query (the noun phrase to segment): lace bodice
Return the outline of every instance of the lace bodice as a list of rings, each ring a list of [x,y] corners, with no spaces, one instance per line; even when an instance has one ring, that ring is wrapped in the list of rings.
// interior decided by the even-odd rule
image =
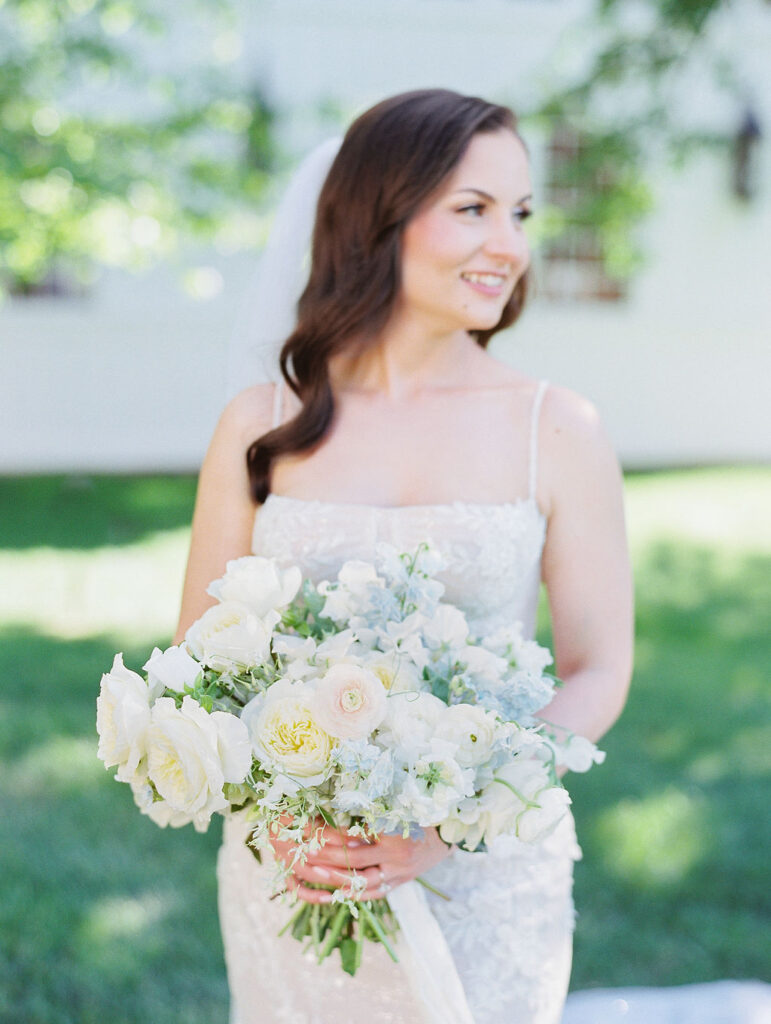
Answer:
[[[387,541],[401,551],[413,551],[421,541],[430,541],[443,555],[448,566],[438,576],[446,586],[444,598],[464,610],[473,633],[484,633],[519,618],[529,636],[533,634],[540,579],[540,558],[547,524],[533,497],[507,504],[477,504],[457,501],[451,504],[385,507],[303,500],[271,494],[257,514],[253,539],[253,552],[277,558],[282,564],[297,564],[313,581],[334,577],[345,559],[355,558],[372,561],[378,541]]]

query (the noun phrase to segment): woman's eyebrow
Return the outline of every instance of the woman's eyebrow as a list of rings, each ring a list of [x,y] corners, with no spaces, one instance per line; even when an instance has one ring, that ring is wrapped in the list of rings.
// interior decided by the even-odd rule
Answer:
[[[471,192],[489,201],[494,202],[496,201],[494,196],[482,190],[472,187],[463,187],[456,190],[456,192]],[[519,205],[524,202],[532,198],[532,194],[528,194],[518,200],[515,205]]]

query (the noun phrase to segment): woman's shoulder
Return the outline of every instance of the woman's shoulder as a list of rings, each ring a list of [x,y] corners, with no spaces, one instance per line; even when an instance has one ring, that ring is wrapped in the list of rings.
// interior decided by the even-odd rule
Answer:
[[[607,485],[619,478],[619,468],[615,450],[595,404],[585,396],[567,387],[550,384],[544,395],[539,433],[539,476],[543,490],[549,496],[547,502],[551,507],[560,494],[575,495],[580,492],[597,497]]]
[[[272,428],[277,385],[273,383],[263,383],[245,388],[229,400],[222,413],[217,429],[219,433],[240,441],[245,441],[249,443]]]
[[[556,436],[563,435],[568,439],[589,441],[603,431],[600,415],[594,403],[583,395],[565,386],[549,383],[545,390],[541,415],[544,433],[550,433]]]

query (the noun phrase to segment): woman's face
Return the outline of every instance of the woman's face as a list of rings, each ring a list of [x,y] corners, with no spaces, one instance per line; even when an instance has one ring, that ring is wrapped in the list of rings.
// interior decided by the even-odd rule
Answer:
[[[405,226],[402,239],[402,271],[400,299],[403,310],[415,313],[439,331],[486,329],[496,326],[516,284],[529,265],[529,251],[522,224],[530,212],[531,188],[527,156],[521,141],[511,132],[505,129],[474,135],[463,157],[438,192]]]

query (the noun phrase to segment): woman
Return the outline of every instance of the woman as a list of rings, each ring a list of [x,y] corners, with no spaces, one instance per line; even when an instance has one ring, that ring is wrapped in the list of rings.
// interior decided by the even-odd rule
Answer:
[[[178,637],[211,603],[204,590],[230,559],[253,551],[298,565],[313,579],[329,578],[348,557],[373,558],[375,542],[385,539],[406,551],[429,539],[446,555],[445,596],[464,610],[473,630],[483,632],[519,618],[532,636],[539,581],[546,583],[552,616],[557,674],[566,682],[542,717],[595,740],[613,724],[623,705],[631,671],[631,590],[618,465],[591,404],[566,389],[537,382],[486,354],[488,338],[515,320],[524,304],[530,256],[522,225],[532,208],[527,155],[508,109],[443,90],[425,90],[392,97],[368,111],[351,126],[327,176],[318,203],[309,281],[298,306],[297,327],[282,349],[281,365],[291,388],[263,384],[240,392],[223,413],[202,469]],[[344,883],[349,864],[367,879],[366,898],[377,898],[417,875],[432,881],[452,899],[431,901],[477,1024],[557,1024],[568,983],[572,934],[571,863],[580,855],[568,816],[548,838],[533,846],[505,840],[489,853],[471,854],[447,847],[431,829],[420,842],[387,835],[367,845],[330,831],[323,850],[295,869],[289,884],[304,901],[329,898],[305,883]],[[343,975],[336,963],[305,960],[295,940],[276,934],[288,913],[262,884],[272,870],[258,865],[244,845],[244,826],[230,820],[220,858],[220,906],[235,1024],[350,1021],[364,1015],[371,1024],[410,1024],[427,1019],[402,970],[374,946],[354,980]]]

